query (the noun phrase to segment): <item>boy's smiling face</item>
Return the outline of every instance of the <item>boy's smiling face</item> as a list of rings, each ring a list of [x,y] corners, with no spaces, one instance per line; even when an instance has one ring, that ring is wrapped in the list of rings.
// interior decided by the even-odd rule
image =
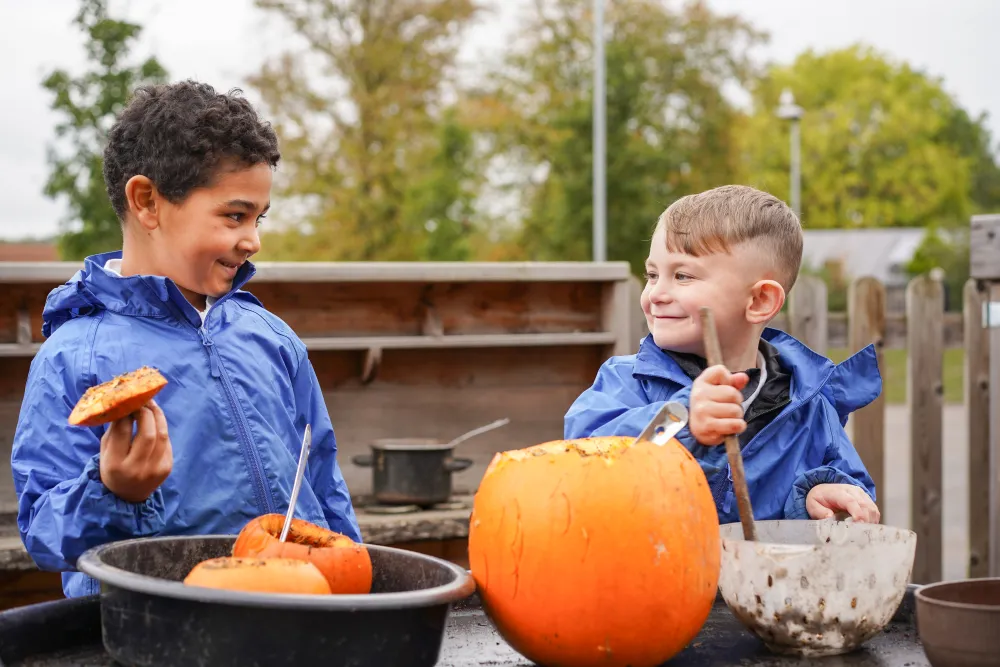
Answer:
[[[123,273],[146,273],[165,276],[174,281],[188,300],[199,309],[205,308],[205,296],[218,297],[230,291],[239,267],[260,249],[258,225],[269,207],[272,175],[269,165],[261,163],[251,167],[222,167],[208,186],[194,189],[181,202],[173,203],[158,193],[150,181],[144,177],[134,177],[126,187],[131,212],[138,223],[133,230],[141,234],[142,251],[123,259]]]
[[[662,349],[705,356],[699,310],[704,305],[712,309],[724,355],[728,349],[738,348],[752,338],[757,321],[752,315],[760,263],[756,261],[750,247],[736,247],[728,254],[719,253],[696,256],[668,250],[664,227],[661,223],[654,233],[646,266],[647,280],[641,296],[641,306],[654,341]]]

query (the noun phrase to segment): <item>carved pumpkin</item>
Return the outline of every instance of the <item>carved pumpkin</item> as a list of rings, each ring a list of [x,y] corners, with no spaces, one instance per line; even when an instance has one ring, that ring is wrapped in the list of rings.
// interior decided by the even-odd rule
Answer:
[[[646,440],[632,447],[632,437],[599,437],[569,441],[557,441],[495,455],[476,492],[470,524],[469,551],[471,570],[485,608],[501,635],[522,655],[539,664],[554,666],[651,667],[665,662],[684,648],[700,631],[714,603],[720,567],[720,529],[716,509],[704,474],[694,457],[674,439],[660,447]]]
[[[369,553],[364,545],[355,542],[347,536],[321,527],[301,519],[293,518],[286,541],[280,543],[279,539],[285,516],[277,514],[267,514],[252,520],[240,531],[233,548],[233,557],[272,557],[301,559],[313,563],[326,578],[333,594],[362,594],[370,592],[372,583],[372,567]]]
[[[68,419],[69,425],[89,427],[118,420],[139,410],[147,403],[166,385],[167,381],[157,369],[145,367],[121,375],[101,384],[88,388],[77,402]]]
[[[330,594],[329,584],[321,572],[310,562],[297,559],[270,558],[262,559],[246,559],[227,557],[207,559],[197,564],[183,581],[187,585],[232,590],[273,593],[316,594]]]

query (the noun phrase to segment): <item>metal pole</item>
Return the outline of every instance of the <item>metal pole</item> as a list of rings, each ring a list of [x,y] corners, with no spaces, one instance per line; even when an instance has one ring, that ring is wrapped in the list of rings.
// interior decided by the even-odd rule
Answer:
[[[791,207],[797,217],[801,216],[800,200],[801,196],[801,152],[800,121],[796,119],[791,122],[790,133],[790,140],[791,144],[790,149],[791,154],[790,165],[790,186],[791,190],[790,195],[790,199]]]
[[[593,106],[593,262],[606,262],[606,210],[605,157],[606,148],[605,87],[604,20],[604,0],[594,0],[594,59]]]

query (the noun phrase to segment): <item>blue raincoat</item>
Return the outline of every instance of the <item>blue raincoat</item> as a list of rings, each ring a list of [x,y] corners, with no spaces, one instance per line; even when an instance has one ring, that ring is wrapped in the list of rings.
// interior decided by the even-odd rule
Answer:
[[[844,429],[849,415],[877,398],[882,386],[874,346],[869,346],[837,365],[790,336],[775,329],[766,329],[762,337],[778,350],[781,365],[792,375],[790,403],[742,448],[746,478],[755,520],[806,519],[805,497],[813,486],[824,483],[850,483],[861,487],[875,501],[875,485]],[[566,439],[610,435],[637,436],[667,400],[688,405],[692,381],[670,356],[657,347],[651,336],[645,337],[636,355],[613,357],[602,365],[592,386],[578,397],[564,417],[564,434]],[[708,480],[721,523],[739,522],[732,481],[724,446],[709,447],[698,444],[685,426],[677,437],[698,460]]]
[[[256,515],[286,512],[306,423],[312,426],[312,444],[306,478],[297,501],[296,516],[361,540],[360,531],[336,455],[337,446],[331,421],[304,344],[282,320],[267,311],[253,295],[240,289],[253,275],[256,269],[248,262],[237,273],[232,290],[212,304],[203,320],[170,279],[150,276],[121,277],[103,268],[109,259],[122,257],[120,251],[88,257],[82,270],[49,294],[43,313],[43,333],[47,339],[31,364],[10,460],[18,499],[18,527],[26,549],[40,569],[63,572],[63,589],[68,598],[99,592],[98,582],[73,569],[77,558],[90,547],[127,538],[172,535],[235,534]],[[66,421],[74,405],[87,388],[144,365],[157,367],[169,382],[155,398],[166,416],[173,453],[172,474],[144,503],[129,503],[115,496],[100,481],[98,456],[104,427],[70,427]]]

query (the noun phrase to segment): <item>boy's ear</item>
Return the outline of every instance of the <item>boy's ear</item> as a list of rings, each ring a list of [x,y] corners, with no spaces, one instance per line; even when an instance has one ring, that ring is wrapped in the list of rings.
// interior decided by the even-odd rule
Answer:
[[[775,317],[780,311],[785,301],[786,296],[783,288],[778,282],[771,280],[760,280],[752,287],[751,296],[751,301],[747,308],[746,315],[749,322],[753,324],[765,324]]]
[[[147,176],[135,175],[128,180],[125,187],[125,195],[129,211],[137,220],[144,229],[151,231],[159,225],[159,194],[154,184]]]

